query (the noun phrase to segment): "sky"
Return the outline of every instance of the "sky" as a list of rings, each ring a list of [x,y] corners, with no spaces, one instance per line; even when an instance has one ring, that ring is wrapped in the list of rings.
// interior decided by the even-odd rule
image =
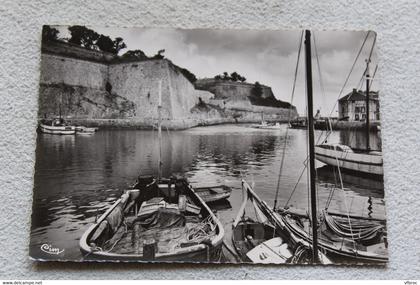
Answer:
[[[87,26],[97,32],[112,37],[122,37],[127,46],[120,54],[130,50],[141,49],[149,56],[154,56],[160,49],[165,49],[164,55],[174,63],[189,70],[199,78],[213,77],[226,71],[230,73],[235,71],[245,77],[249,83],[259,82],[271,87],[276,98],[284,101],[291,102],[293,84],[301,34],[302,30],[232,30],[198,29],[187,30],[177,29],[127,28],[110,28]],[[336,103],[348,74],[368,32],[358,31],[312,31],[312,59],[314,102],[315,113],[318,108],[323,116],[338,116]],[[375,34],[371,31],[347,84],[340,97],[360,87],[359,83],[366,67],[365,61],[368,57],[374,41]],[[296,106],[300,115],[305,115],[306,111],[304,46],[302,46],[295,91],[292,104]],[[376,47],[374,47],[370,64],[371,76],[377,64]],[[66,26],[58,26],[59,37],[68,38],[69,34]],[[373,80],[371,90],[378,90],[377,81]]]

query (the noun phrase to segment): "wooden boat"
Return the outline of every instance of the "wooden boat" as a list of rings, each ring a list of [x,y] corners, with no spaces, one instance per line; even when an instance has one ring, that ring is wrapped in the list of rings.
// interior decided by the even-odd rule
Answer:
[[[271,129],[275,130],[277,129],[281,129],[285,128],[286,125],[281,125],[280,123],[276,122],[275,124],[271,124],[267,123],[264,119],[264,115],[265,114],[261,113],[261,123],[259,124],[255,124],[251,125],[252,128],[265,129]]]
[[[245,181],[241,181],[244,193],[244,200],[233,225],[233,229],[232,242],[236,251],[243,262],[257,263],[284,264],[298,264],[310,263],[312,259],[313,250],[309,242],[299,238],[288,230],[280,217],[263,201],[258,197],[251,187]],[[245,217],[245,207],[248,200],[252,201],[257,216],[258,222]],[[331,264],[330,260],[321,252],[318,252],[318,259],[321,264]]]
[[[78,126],[74,129],[76,129],[76,134],[85,135],[90,135],[94,134],[97,130],[97,128],[90,128],[82,126]]]
[[[64,135],[71,135],[75,134],[76,131],[75,126],[68,126],[62,118],[56,118],[58,119],[50,120],[43,120],[39,125],[39,130],[43,133],[49,134]]]
[[[286,125],[282,125],[279,123],[278,122],[274,124],[268,124],[264,122],[264,124],[258,125],[253,125],[254,128],[265,129],[276,130],[285,129],[286,127]]]
[[[220,260],[224,231],[222,224],[202,199],[185,179],[180,178],[162,179],[158,181],[152,177],[140,177],[132,189],[125,191],[119,199],[85,232],[80,240],[80,248],[85,260],[151,261],[200,262],[216,262]]]
[[[195,192],[207,203],[211,202],[210,203],[218,201],[227,199],[230,197],[232,190],[230,187],[223,185],[220,185],[216,186],[207,186],[203,187],[203,186],[194,187]]]
[[[333,258],[340,262],[364,264],[369,263],[385,264],[388,260],[387,248],[386,225],[384,220],[342,214],[323,211],[322,222],[320,225],[320,234],[318,238],[318,244],[320,248],[329,254]],[[310,221],[308,215],[301,213],[283,209],[279,209],[278,213],[282,220],[288,230],[298,237],[310,242],[311,238],[307,233],[308,228],[310,228]]]

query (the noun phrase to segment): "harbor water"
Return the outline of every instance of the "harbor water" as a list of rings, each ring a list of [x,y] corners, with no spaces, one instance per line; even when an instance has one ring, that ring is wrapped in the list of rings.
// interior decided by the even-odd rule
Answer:
[[[157,175],[158,143],[157,131],[123,130],[101,130],[92,136],[64,136],[39,134],[37,140],[33,211],[30,250],[32,256],[42,256],[41,246],[45,244],[64,250],[58,258],[69,260],[83,260],[78,243],[81,236],[92,223],[134,182],[138,175]],[[231,227],[242,201],[241,180],[245,180],[250,184],[254,184],[256,193],[269,205],[273,205],[276,193],[283,153],[285,157],[279,185],[278,205],[283,206],[288,202],[288,206],[308,210],[308,186],[305,166],[307,154],[307,130],[289,129],[286,143],[286,128],[278,130],[253,129],[248,125],[218,125],[220,126],[200,127],[182,131],[163,131],[162,150],[163,176],[168,176],[175,173],[184,174],[193,185],[198,184],[214,185],[223,184],[232,187],[233,191],[228,201],[211,205],[226,229],[225,241],[229,244],[231,237]],[[360,216],[385,218],[385,210],[383,181],[343,173],[344,191],[337,187],[328,209],[336,212],[349,213]],[[325,208],[326,202],[335,182],[332,170],[317,161],[318,184],[318,203],[320,211]],[[361,131],[334,131],[329,138],[329,142],[339,142],[358,148],[365,148],[365,133]],[[370,149],[380,149],[382,145],[378,133],[370,133]],[[251,218],[256,214],[247,207],[247,213]],[[59,256],[45,255],[45,259],[53,259]],[[322,131],[317,131],[316,136],[320,136]]]

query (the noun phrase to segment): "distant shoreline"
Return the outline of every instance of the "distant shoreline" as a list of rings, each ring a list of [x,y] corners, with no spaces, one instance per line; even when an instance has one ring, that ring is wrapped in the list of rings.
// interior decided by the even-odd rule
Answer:
[[[70,118],[65,118],[66,122],[71,125],[91,127],[97,127],[101,129],[118,129],[151,130],[157,127],[157,121],[153,120],[118,119],[92,119]],[[198,119],[166,120],[162,120],[162,129],[175,130],[184,130],[196,127],[212,126],[228,124],[256,124],[261,123],[261,120],[240,119],[228,118],[213,118],[208,120]],[[280,123],[287,123],[287,120],[281,120],[267,119],[266,122],[273,123],[277,122]],[[40,122],[43,119],[39,119]]]

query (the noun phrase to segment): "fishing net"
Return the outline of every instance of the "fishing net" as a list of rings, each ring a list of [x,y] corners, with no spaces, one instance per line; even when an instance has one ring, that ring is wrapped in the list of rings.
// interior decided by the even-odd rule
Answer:
[[[128,254],[143,254],[143,248],[146,242],[154,241],[156,253],[169,253],[173,252],[177,249],[203,243],[209,243],[216,234],[215,226],[211,221],[211,216],[203,220],[196,216],[185,216],[182,214],[173,212],[166,209],[161,209],[154,213],[144,217],[138,218],[125,227],[121,226],[119,230],[112,239],[108,242],[108,246],[103,249],[109,252]]]
[[[336,234],[342,237],[348,238],[360,242],[369,242],[375,239],[379,236],[383,234],[385,230],[385,226],[377,221],[368,221],[364,220],[362,221],[352,220],[350,225],[347,218],[334,217],[325,213],[324,215],[327,226],[331,230]]]

